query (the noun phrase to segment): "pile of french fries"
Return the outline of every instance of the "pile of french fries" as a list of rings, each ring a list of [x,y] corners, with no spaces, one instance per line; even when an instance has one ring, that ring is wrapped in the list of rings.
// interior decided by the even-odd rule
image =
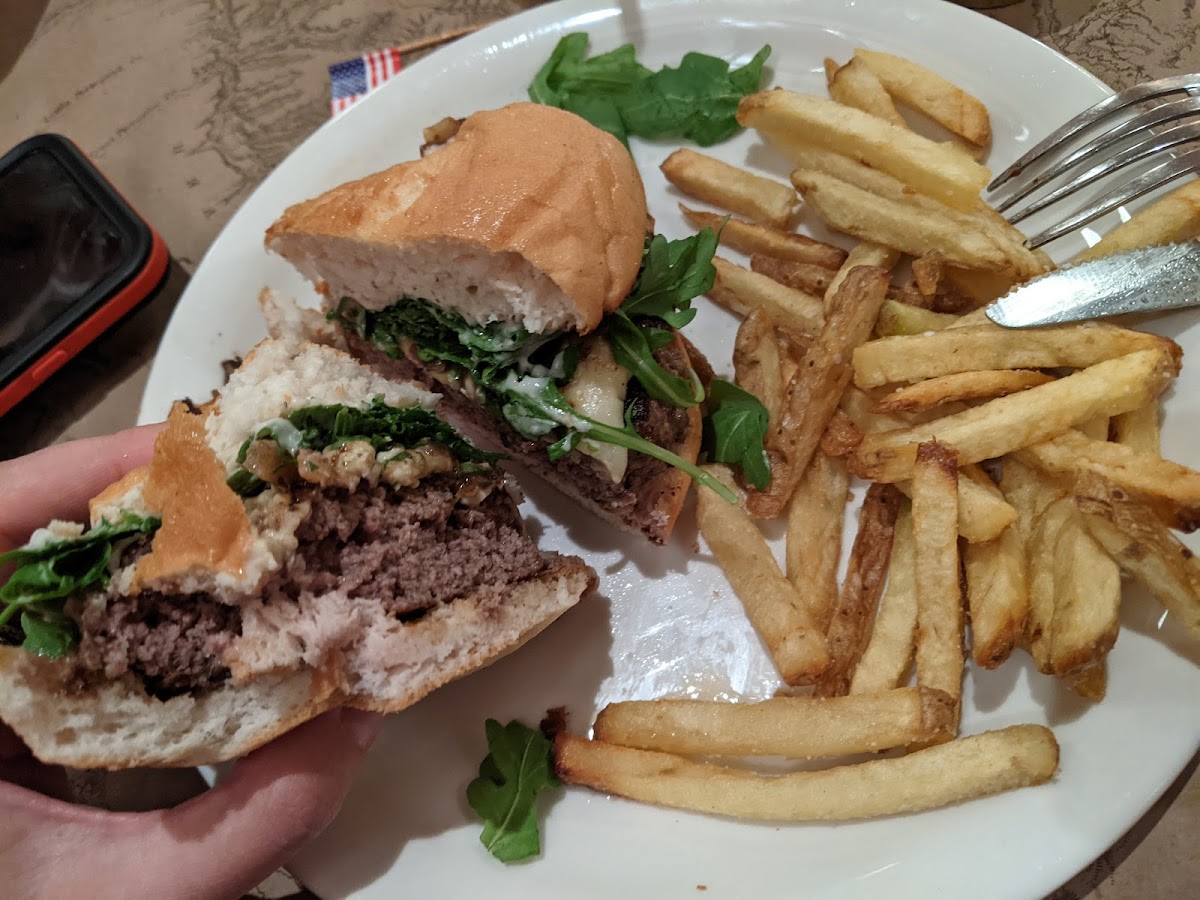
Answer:
[[[774,477],[766,491],[745,490],[737,507],[702,488],[697,502],[700,529],[787,685],[789,695],[750,704],[668,699],[611,703],[598,717],[591,740],[563,733],[556,742],[557,771],[564,781],[647,802],[722,815],[772,820],[838,820],[922,810],[1049,780],[1058,767],[1058,746],[1050,730],[1034,723],[960,737],[963,676],[968,661],[991,670],[1019,651],[1084,698],[1097,701],[1106,694],[1106,657],[1117,639],[1122,570],[1143,583],[1191,636],[1200,638],[1200,564],[1172,532],[1200,526],[1200,473],[1160,458],[1159,399],[1180,371],[1180,348],[1168,339],[1107,323],[1011,331],[992,324],[980,309],[1012,286],[1054,267],[978,197],[990,174],[978,161],[990,142],[989,113],[979,101],[916,62],[862,49],[845,65],[825,61],[830,99],[775,89],[745,98],[738,118],[795,163],[790,186],[684,149],[661,166],[672,185],[721,212],[682,207],[692,226],[721,228],[721,243],[750,257],[749,269],[721,258],[711,299],[744,317],[732,352],[736,380],[766,405],[772,424],[766,443]],[[1086,256],[1183,239],[1200,234],[1200,182],[1192,182],[1133,216]],[[780,775],[718,765],[712,758],[748,757],[834,760],[832,767]],[[846,572],[838,584],[844,518],[853,477],[869,482]],[[798,216],[794,187],[804,202],[800,213],[859,241],[849,252],[789,230]],[[780,569],[756,521],[786,517],[786,567]],[[944,126],[948,140],[934,141],[912,131],[896,104]],[[734,486],[730,470],[712,465],[713,473]],[[844,757],[887,752],[864,762]]]

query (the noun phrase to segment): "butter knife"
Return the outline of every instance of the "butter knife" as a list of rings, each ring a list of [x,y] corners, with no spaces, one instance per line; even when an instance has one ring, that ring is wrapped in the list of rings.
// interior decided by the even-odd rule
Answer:
[[[1131,313],[1145,313],[1200,305],[1200,241],[1190,241],[1133,250],[1055,270],[1016,287],[986,308],[988,318],[1004,327],[1019,328],[1057,324]]]

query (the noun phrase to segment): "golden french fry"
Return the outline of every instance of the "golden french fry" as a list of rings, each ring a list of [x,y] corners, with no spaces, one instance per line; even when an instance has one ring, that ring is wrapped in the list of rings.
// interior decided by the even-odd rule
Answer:
[[[793,759],[821,758],[884,750],[927,741],[953,732],[953,701],[939,692],[923,688],[906,687],[852,697],[821,698],[807,697],[779,697],[755,703],[736,703],[674,699],[611,703],[599,714],[594,727],[594,739],[612,744],[684,755],[725,756],[775,756]]]
[[[751,259],[751,270],[765,275],[787,286],[815,296],[823,296],[837,271],[808,263],[785,260],[762,254],[754,254]]]
[[[882,412],[909,412],[929,409],[946,403],[987,399],[1004,396],[1053,381],[1054,377],[1038,371],[1005,369],[1001,370],[973,371],[934,377],[893,391],[878,402],[877,409]]]
[[[1010,526],[992,541],[966,544],[963,554],[972,637],[972,654],[976,664],[989,669],[995,668],[1007,659],[1013,648],[1024,637],[1028,615],[1029,597],[1026,582],[1026,565],[1024,544],[1019,530]]]
[[[1143,583],[1192,638],[1200,639],[1200,570],[1193,555],[1157,518],[1151,511],[1128,496],[1119,488],[1094,475],[1083,475],[1075,485],[1075,500],[1090,533],[1122,568]]]
[[[1045,441],[1098,414],[1119,414],[1155,400],[1175,375],[1179,367],[1171,355],[1157,350],[1143,350],[1099,363],[1052,382],[988,402],[932,422],[890,432],[868,434],[849,459],[851,473],[877,481],[894,482],[911,478],[918,444],[933,439],[951,446],[964,464],[990,459]]]
[[[986,146],[991,140],[990,120],[987,109],[979,100],[941,76],[923,66],[902,57],[877,51],[860,48],[855,50],[855,59],[861,60],[876,76],[890,96],[904,105],[920,112],[976,146]]]
[[[1048,674],[1052,671],[1051,654],[1057,583],[1060,579],[1056,570],[1055,548],[1060,534],[1075,514],[1073,502],[1068,496],[1049,502],[1035,519],[1026,545],[1027,555],[1027,581],[1030,603],[1027,625],[1027,638],[1030,654],[1039,670]]]
[[[1074,478],[1089,473],[1105,479],[1146,505],[1169,526],[1185,532],[1194,531],[1200,524],[1200,473],[1152,454],[1141,453],[1121,444],[1092,440],[1077,432],[1069,432],[1017,451],[1017,459],[1051,476]]]
[[[1110,417],[1101,415],[1092,418],[1083,422],[1076,426],[1076,430],[1091,440],[1100,441],[1108,441]]]
[[[1084,325],[1022,330],[1002,329],[992,325],[947,328],[934,332],[882,338],[865,343],[854,352],[855,385],[862,388],[872,388],[891,383],[908,382],[971,371],[1008,369],[1081,368],[1141,350],[1161,348],[1173,354],[1180,352],[1174,342],[1151,334],[1095,323]]]
[[[958,315],[973,310],[978,306],[972,294],[963,290],[947,274],[948,267],[940,251],[934,251],[913,260],[912,266],[913,282],[921,294],[927,299],[929,308],[938,313]]]
[[[1071,504],[1072,514],[1064,521],[1054,548],[1054,609],[1049,652],[1049,670],[1059,677],[1077,674],[1102,662],[1117,639],[1119,605],[1121,593],[1120,573],[1117,565],[1089,533],[1077,509]]]
[[[734,342],[733,361],[736,383],[758,398],[768,411],[769,421],[774,422],[779,416],[783,400],[785,385],[782,379],[781,349],[775,335],[774,326],[763,310],[757,309],[751,311],[740,325]]]
[[[942,329],[954,321],[959,317],[953,315],[938,313],[891,299],[887,299],[877,319],[875,331],[878,337],[917,335]]]
[[[915,659],[918,685],[945,692],[953,699],[956,708],[954,733],[957,733],[958,714],[961,703],[964,662],[964,630],[957,544],[958,488],[957,460],[953,450],[935,442],[926,442],[917,447],[912,489],[912,504],[917,612]]]
[[[1017,512],[993,489],[989,490],[990,479],[975,465],[960,467],[961,478],[959,486],[959,534],[971,543],[993,540],[1014,521]],[[891,429],[907,427],[912,424],[912,420],[895,414],[878,414],[873,411],[874,403],[867,394],[851,386],[844,394],[841,407],[865,434]],[[896,482],[897,489],[907,495],[911,493],[911,483],[907,481]]]
[[[1095,245],[1077,256],[1075,261],[1084,261],[1136,248],[1183,241],[1200,235],[1200,181],[1191,181],[1136,213],[1127,221],[1118,226]]]
[[[837,575],[841,552],[842,534],[849,482],[844,460],[817,453],[802,478],[788,506],[788,522],[786,542],[786,562],[787,576],[807,605],[814,624],[822,633],[826,632],[838,600]]]
[[[914,569],[915,565],[911,507],[905,503],[898,515],[891,552],[886,590],[881,598],[868,645],[854,671],[849,690],[850,695],[868,694],[889,690],[901,683],[913,657],[917,615],[917,604]]]
[[[772,426],[768,437],[769,445],[783,455],[787,465],[779,472],[773,472],[771,491],[750,494],[746,508],[755,516],[768,519],[781,514],[797,483],[810,461],[851,377],[850,359],[853,349],[869,337],[888,286],[888,272],[874,267],[858,267],[848,275],[838,293],[820,334],[807,351],[803,365],[788,384],[786,399],[781,415]]]
[[[787,287],[766,276],[756,273],[718,257],[713,257],[713,264],[717,271],[715,282],[708,295],[714,302],[742,315],[748,315],[752,309],[762,309],[776,325],[801,334],[815,334],[820,332],[823,325],[824,313],[822,301],[818,298]]]
[[[832,245],[798,233],[786,231],[713,213],[691,209],[681,204],[679,208],[689,223],[698,230],[708,227],[720,234],[720,243],[749,255],[759,253],[783,259],[809,263],[836,270],[848,256],[846,251]]]
[[[586,786],[605,793],[669,807],[750,819],[788,821],[846,820],[919,811],[1048,781],[1058,768],[1058,746],[1051,731],[1040,725],[1018,725],[937,745],[907,755],[827,769],[766,776],[707,763],[697,763],[677,755],[620,746],[561,733],[555,742],[555,774],[565,783]]]
[[[1113,417],[1112,422],[1116,441],[1138,452],[1161,457],[1160,416],[1159,404],[1149,404],[1126,413]]]
[[[854,268],[861,265],[873,266],[887,270],[891,270],[897,264],[900,253],[890,248],[866,242],[860,242],[850,252],[847,258],[826,287],[824,294],[824,305],[827,312],[833,303],[833,299],[849,272]]]
[[[790,186],[769,179],[689,149],[681,149],[672,153],[660,166],[664,175],[671,184],[689,196],[718,206],[762,224],[786,229],[798,201],[795,192]]]
[[[833,60],[827,58],[824,62],[828,89],[831,97],[839,103],[857,108],[901,127],[908,128],[908,124],[896,109],[890,96],[875,74],[862,60],[852,58],[847,64],[840,66]]]
[[[834,413],[824,431],[819,445],[821,452],[832,457],[844,457],[854,450],[861,442],[863,438],[863,433],[849,416],[839,408]]]
[[[825,98],[782,90],[770,90],[745,97],[739,105],[738,120],[743,126],[799,136],[818,145],[859,159],[898,178],[917,191],[939,200],[953,208],[967,210],[978,205],[980,192],[990,179],[990,171],[966,156],[876,116]]]
[[[988,271],[969,269],[948,265],[945,270],[946,277],[963,293],[971,297],[974,308],[981,308],[1005,295],[1018,281],[1018,273],[1012,268],[999,271]]]
[[[891,486],[873,484],[868,490],[860,511],[858,531],[852,550],[845,579],[827,633],[827,643],[831,663],[816,683],[814,695],[820,697],[842,696],[848,693],[854,671],[870,639],[871,624],[884,587],[898,513],[902,495]]]
[[[1099,702],[1105,698],[1107,683],[1107,660],[1102,660],[1096,664],[1079,672],[1064,676],[1063,681],[1073,691],[1081,697],[1093,702]]]
[[[752,625],[763,640],[784,681],[793,685],[812,683],[826,668],[829,658],[824,638],[811,619],[805,603],[782,573],[762,535],[743,509],[727,502],[707,487],[698,489],[697,512],[700,531],[740,600]],[[730,477],[727,469],[710,465],[707,469],[728,482]]]
[[[799,169],[792,173],[792,181],[807,203],[831,229],[917,256],[939,249],[950,262],[966,267],[997,270],[1008,266],[1007,256],[983,230],[961,220],[942,216],[918,204],[902,202],[871,193],[849,182],[809,169]]]

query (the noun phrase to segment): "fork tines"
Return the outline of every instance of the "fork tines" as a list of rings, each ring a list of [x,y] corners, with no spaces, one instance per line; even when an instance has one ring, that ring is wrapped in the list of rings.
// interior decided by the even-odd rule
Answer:
[[[1200,73],[1166,78],[1140,85],[1106,98],[1058,128],[1005,170],[987,187],[990,192],[1008,183],[1013,193],[998,206],[999,212],[1009,210],[1056,179],[1079,170],[1083,164],[1100,156],[1101,160],[1034,203],[1008,217],[1015,223],[1120,169],[1161,153],[1166,160],[1136,179],[1121,184],[1067,220],[1029,239],[1030,247],[1041,246],[1162,185],[1200,167],[1200,151],[1173,152],[1169,149],[1200,139],[1200,123],[1190,122],[1163,128],[1169,123],[1200,115]],[[1054,162],[1053,158],[1072,146],[1080,135],[1101,125],[1112,125],[1106,131]],[[1123,110],[1150,101],[1159,101],[1128,118],[1120,116]],[[1186,96],[1165,102],[1157,99],[1181,92]]]

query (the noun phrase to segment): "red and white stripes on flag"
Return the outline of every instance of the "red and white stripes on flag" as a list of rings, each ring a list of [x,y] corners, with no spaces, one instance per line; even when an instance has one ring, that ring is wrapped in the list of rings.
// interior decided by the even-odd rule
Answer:
[[[394,47],[365,54],[357,58],[335,64],[329,67],[331,87],[331,115],[336,116],[367,95],[381,86],[400,71],[402,66],[400,51]]]

